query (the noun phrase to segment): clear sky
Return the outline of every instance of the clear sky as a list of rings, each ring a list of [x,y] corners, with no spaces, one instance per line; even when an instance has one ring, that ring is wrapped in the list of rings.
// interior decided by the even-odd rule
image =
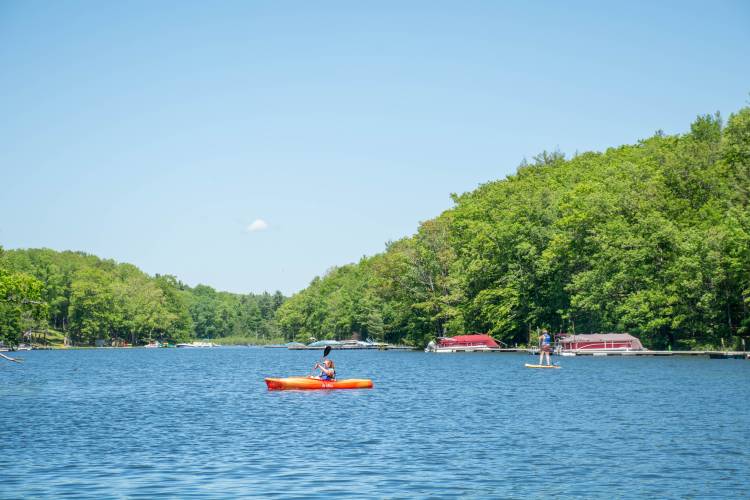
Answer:
[[[720,110],[725,116],[748,104],[750,88],[750,2],[506,2],[502,1],[288,2],[101,2],[0,0],[0,245],[9,248],[43,247],[80,250],[136,265],[149,273],[170,273],[192,285],[203,283],[232,292],[297,291],[328,269],[383,250],[385,242],[413,234],[419,223],[452,206],[449,195],[513,173],[519,162],[546,149],[571,153],[635,142],[661,128],[668,133],[685,132],[696,115]]]

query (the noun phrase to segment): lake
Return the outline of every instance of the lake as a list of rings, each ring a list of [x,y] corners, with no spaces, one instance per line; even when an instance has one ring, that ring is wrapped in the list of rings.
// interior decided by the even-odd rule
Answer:
[[[531,370],[522,365],[538,358],[516,354],[428,354],[420,352],[333,351],[339,378],[373,378],[375,389],[354,391],[268,392],[263,377],[306,374],[321,352],[250,348],[217,348],[213,349],[101,349],[18,353],[26,360],[21,366],[0,359],[0,498],[221,498],[254,496],[279,498],[350,497],[403,498],[426,497],[506,498],[571,497],[604,498],[649,497],[748,497],[750,417],[750,361],[694,358],[556,357],[562,370]]]

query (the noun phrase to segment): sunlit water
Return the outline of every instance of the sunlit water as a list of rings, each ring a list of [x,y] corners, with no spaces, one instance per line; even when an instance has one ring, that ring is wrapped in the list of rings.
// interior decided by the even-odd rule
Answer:
[[[0,498],[98,498],[365,497],[390,498],[439,497],[509,498],[560,497],[617,498],[630,497],[748,497],[750,418],[750,361],[690,358],[557,358],[562,370],[531,370],[522,366],[534,358],[525,355],[475,354],[436,355],[417,352],[333,351],[340,378],[373,378],[375,389],[352,391],[268,392],[263,377],[305,374],[321,352],[246,348],[209,349],[113,349],[27,352],[23,366],[0,361]]]

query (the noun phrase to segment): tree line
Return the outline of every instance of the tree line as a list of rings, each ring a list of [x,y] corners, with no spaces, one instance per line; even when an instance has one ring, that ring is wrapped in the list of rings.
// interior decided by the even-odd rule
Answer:
[[[521,164],[514,175],[480,186],[472,192],[452,196],[454,206],[434,219],[423,222],[415,235],[390,243],[382,253],[330,270],[282,305],[275,317],[286,339],[343,338],[356,331],[363,337],[422,345],[437,336],[484,331],[507,343],[524,343],[538,326],[558,332],[632,332],[651,348],[691,348],[739,345],[750,329],[750,107],[731,115],[725,126],[719,114],[698,116],[686,134],[667,135],[660,131],[639,143],[579,154],[567,160],[560,152],[545,152]]]
[[[91,344],[98,339],[120,339],[137,345],[151,339],[180,341],[195,338],[252,337],[259,340],[281,338],[300,340],[360,337],[419,346],[438,336],[484,331],[507,344],[525,343],[535,328],[574,333],[625,331],[638,335],[646,347],[684,349],[738,345],[750,332],[750,107],[731,115],[725,124],[719,114],[698,116],[685,134],[669,135],[660,132],[635,144],[579,154],[567,160],[560,152],[545,152],[521,164],[514,174],[452,198],[455,205],[435,218],[421,223],[415,235],[388,243],[384,252],[332,269],[287,300],[280,294],[241,295],[217,291],[203,284],[191,288],[170,275],[149,276],[130,264],[121,264],[82,253],[40,249],[0,251],[0,336],[13,343],[22,332],[41,327],[63,332],[72,343]]]
[[[278,338],[280,333],[275,321],[275,312],[286,299],[280,292],[244,295],[217,291],[206,285],[190,287],[169,275],[150,276],[132,265],[103,259],[80,252],[57,252],[49,249],[3,250],[0,246],[0,339],[11,345],[21,342],[25,332],[60,331],[72,345],[92,345],[98,340],[115,343],[141,344],[153,340],[179,342],[197,339],[220,339],[229,337],[262,342]]]

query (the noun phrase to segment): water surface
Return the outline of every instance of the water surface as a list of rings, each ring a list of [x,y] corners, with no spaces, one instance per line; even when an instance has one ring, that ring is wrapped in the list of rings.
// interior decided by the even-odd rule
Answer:
[[[0,498],[92,498],[365,497],[390,498],[438,497],[499,498],[580,497],[594,498],[747,497],[748,487],[750,420],[750,361],[691,358],[557,358],[562,370],[530,370],[522,366],[535,358],[526,355],[468,354],[439,355],[411,352],[333,351],[339,377],[373,378],[375,389],[355,391],[267,392],[263,377],[305,374],[320,352],[246,348],[211,349],[113,349],[27,352],[24,365],[0,362]]]

